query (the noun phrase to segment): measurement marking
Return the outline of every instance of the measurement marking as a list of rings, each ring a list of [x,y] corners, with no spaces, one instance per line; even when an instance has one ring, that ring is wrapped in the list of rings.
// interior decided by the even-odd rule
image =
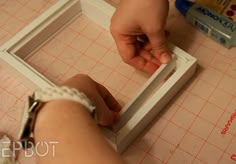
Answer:
[[[232,154],[231,157],[232,160],[236,161],[236,154]]]
[[[224,128],[222,129],[221,134],[224,135],[225,135],[231,125],[233,121],[236,117],[236,110],[230,117],[230,118]],[[235,156],[235,158],[236,158],[236,157]]]

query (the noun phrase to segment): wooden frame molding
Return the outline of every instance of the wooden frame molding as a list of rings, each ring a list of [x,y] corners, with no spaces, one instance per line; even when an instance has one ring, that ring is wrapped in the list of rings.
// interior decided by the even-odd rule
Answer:
[[[109,30],[110,19],[116,9],[102,0],[65,0],[60,1],[22,30],[2,46],[0,48],[0,62],[19,76],[26,85],[34,87],[45,87],[55,85],[31,66],[27,64],[24,60],[28,56],[32,54],[61,29],[65,27],[68,23],[81,14],[85,15],[101,26]],[[125,109],[121,116],[120,122],[111,129],[103,129],[104,133],[109,141],[118,152],[123,152],[127,147],[137,136],[152,120],[158,113],[173,97],[190,78],[194,73],[197,65],[196,59],[172,44],[169,45],[173,53],[173,58],[170,63],[162,65],[151,77],[133,98],[131,101],[124,106]],[[171,72],[172,74],[161,86],[160,88],[152,93],[153,91]]]

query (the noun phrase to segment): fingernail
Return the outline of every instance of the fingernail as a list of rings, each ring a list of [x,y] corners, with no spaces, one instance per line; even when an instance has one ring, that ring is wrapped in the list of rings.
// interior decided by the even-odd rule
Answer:
[[[169,62],[171,58],[171,57],[170,53],[166,52],[164,52],[163,54],[162,52],[160,59],[161,63],[163,63],[164,64]]]

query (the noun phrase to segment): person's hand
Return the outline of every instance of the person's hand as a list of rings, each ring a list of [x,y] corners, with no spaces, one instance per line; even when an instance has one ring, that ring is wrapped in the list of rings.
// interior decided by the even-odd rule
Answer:
[[[121,0],[119,5],[111,20],[111,24],[110,29],[116,43],[119,52],[124,62],[125,62],[142,71],[146,72],[151,73],[155,72],[162,63],[167,63],[171,58],[171,54],[168,48],[165,33],[164,28],[168,14],[168,0]]]
[[[117,122],[119,119],[119,113],[121,109],[121,106],[110,93],[105,87],[91,79],[90,77],[82,74],[79,74],[69,79],[61,85],[66,86],[77,89],[78,91],[82,92],[93,102],[96,107],[96,112],[98,124],[105,126],[110,126]]]

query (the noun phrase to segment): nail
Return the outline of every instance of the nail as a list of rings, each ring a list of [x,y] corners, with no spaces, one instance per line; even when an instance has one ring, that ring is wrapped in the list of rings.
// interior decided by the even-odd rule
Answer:
[[[164,64],[169,62],[171,58],[171,57],[170,53],[166,52],[164,52],[163,54],[162,52],[160,59],[161,63],[163,63]]]

